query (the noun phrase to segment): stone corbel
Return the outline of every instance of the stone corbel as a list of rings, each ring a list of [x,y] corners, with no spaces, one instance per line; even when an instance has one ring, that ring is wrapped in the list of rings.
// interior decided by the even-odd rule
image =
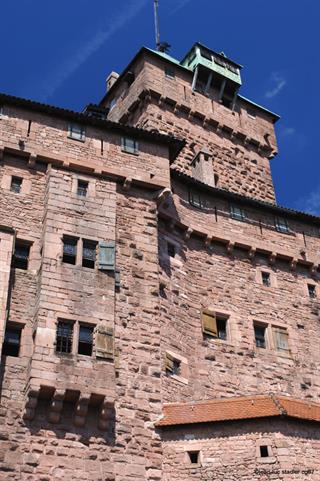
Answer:
[[[318,266],[317,264],[312,264],[310,267],[310,272],[312,276],[315,276],[317,274]]]
[[[193,232],[193,229],[189,227],[184,233],[184,236],[186,240],[190,239],[191,236]]]
[[[170,219],[172,220],[169,220],[167,225],[168,229],[168,230],[173,231],[175,228],[176,223],[175,219]]]
[[[296,269],[298,260],[294,258],[293,258],[290,263],[290,269],[293,271],[297,270]]]
[[[33,153],[30,153],[29,159],[28,161],[28,165],[31,167],[35,167],[36,162],[37,158],[37,154]]]
[[[269,255],[269,264],[274,265],[276,261],[277,254],[273,252]]]
[[[105,399],[101,405],[99,416],[98,425],[98,429],[105,431],[107,430],[111,419],[112,419],[111,410],[112,408],[110,404]]]
[[[235,247],[235,243],[230,241],[229,243],[228,241],[227,247],[226,245],[228,255],[231,255],[229,256],[233,255],[234,247]]]
[[[251,247],[248,253],[248,256],[251,261],[253,261],[255,258],[256,253],[256,249],[255,247]]]
[[[23,419],[26,421],[30,421],[34,419],[36,407],[37,407],[38,400],[39,390],[31,389],[28,393],[28,398],[25,405],[25,410],[23,415]]]
[[[206,247],[210,247],[213,239],[212,236],[207,235],[205,239],[205,245]]]
[[[172,194],[171,190],[169,188],[165,188],[161,190],[156,199],[158,207],[162,206],[163,207],[166,209],[169,205],[168,201]]]
[[[131,188],[132,182],[132,178],[130,177],[126,177],[128,178],[125,178],[123,185],[123,189],[127,191]]]
[[[56,390],[53,395],[50,407],[49,412],[48,418],[49,422],[56,424],[59,423],[61,417],[61,413],[63,408],[63,404],[65,395],[65,390]]]
[[[80,395],[80,397],[76,405],[76,410],[74,418],[74,424],[78,427],[82,427],[85,425],[89,404],[90,399],[90,395]]]

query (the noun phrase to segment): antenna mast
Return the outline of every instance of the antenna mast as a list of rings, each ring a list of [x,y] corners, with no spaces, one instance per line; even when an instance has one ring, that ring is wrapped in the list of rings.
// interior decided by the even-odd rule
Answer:
[[[159,19],[159,0],[154,0],[154,13],[155,31],[156,47],[159,52],[160,49],[160,38]]]

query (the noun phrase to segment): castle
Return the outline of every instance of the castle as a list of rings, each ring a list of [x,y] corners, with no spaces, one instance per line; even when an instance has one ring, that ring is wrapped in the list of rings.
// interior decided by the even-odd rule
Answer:
[[[164,52],[142,48],[120,75],[112,71],[107,80],[107,93],[98,105],[90,104],[81,113],[0,94],[0,345],[2,349],[0,383],[0,481],[266,481],[320,481],[320,470],[319,279],[320,217],[277,206],[269,163],[278,152],[274,128],[279,116],[241,95],[241,65],[197,42],[180,62]]]

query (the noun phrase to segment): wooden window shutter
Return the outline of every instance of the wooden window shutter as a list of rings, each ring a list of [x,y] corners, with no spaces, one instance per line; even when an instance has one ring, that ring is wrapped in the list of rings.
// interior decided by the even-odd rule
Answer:
[[[278,351],[282,351],[287,352],[289,351],[288,338],[288,332],[284,329],[278,328],[274,328],[273,331],[274,332],[275,346]]]
[[[215,313],[210,312],[206,311],[202,311],[202,323],[203,333],[214,337],[218,337],[218,331],[217,326],[216,317]]]
[[[173,373],[174,367],[174,360],[173,356],[168,353],[166,353],[165,358],[165,368],[167,372]]]
[[[111,241],[107,242],[108,241],[100,241],[99,244],[99,270],[108,271],[114,271],[115,269],[115,242]]]
[[[112,328],[108,328],[103,326],[98,326],[96,331],[95,340],[96,357],[99,357],[107,359],[114,359],[114,332]]]

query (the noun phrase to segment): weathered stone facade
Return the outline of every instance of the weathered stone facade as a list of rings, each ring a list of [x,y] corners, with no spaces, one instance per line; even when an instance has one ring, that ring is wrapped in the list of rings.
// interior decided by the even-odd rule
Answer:
[[[0,481],[98,481],[285,480],[320,480],[318,427],[320,422],[319,279],[320,218],[276,206],[269,162],[277,150],[273,124],[278,116],[240,96],[236,91],[230,106],[211,75],[204,90],[197,85],[194,72],[165,55],[143,48],[110,88],[100,106],[90,106],[81,114],[0,94],[0,335],[2,348],[0,394]]]

